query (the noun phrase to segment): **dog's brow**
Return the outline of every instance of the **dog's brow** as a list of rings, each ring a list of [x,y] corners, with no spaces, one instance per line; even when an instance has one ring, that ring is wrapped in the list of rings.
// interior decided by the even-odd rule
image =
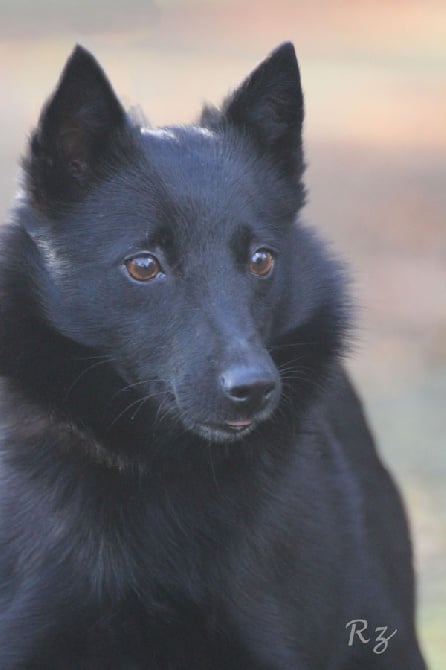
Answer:
[[[235,229],[232,236],[232,240],[237,243],[241,245],[246,246],[251,242],[253,237],[253,233],[250,227],[243,224],[239,224]]]
[[[152,231],[149,231],[146,237],[146,240],[149,246],[153,248],[156,247],[161,247],[163,250],[168,251],[173,247],[173,233],[169,226],[165,225],[160,225]]]
[[[231,249],[234,255],[238,261],[242,262],[245,258],[250,244],[253,238],[253,234],[251,230],[248,226],[243,224],[239,224],[235,228],[231,237]]]

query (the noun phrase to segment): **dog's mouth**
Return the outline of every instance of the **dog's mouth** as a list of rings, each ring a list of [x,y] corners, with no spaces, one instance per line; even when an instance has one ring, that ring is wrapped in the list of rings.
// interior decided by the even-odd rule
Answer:
[[[249,428],[253,423],[253,419],[248,418],[246,419],[242,419],[230,421],[226,421],[224,425],[231,431],[237,433],[243,432],[244,430]]]
[[[155,400],[155,409],[158,404],[155,399],[160,395],[159,407],[162,409],[157,411],[156,416],[158,423],[163,426],[169,424],[178,428],[181,424],[186,431],[193,433],[204,438],[209,442],[231,442],[240,441],[253,432],[258,425],[270,417],[273,407],[267,406],[254,413],[239,413],[234,416],[212,416],[212,412],[209,412],[207,417],[205,412],[201,412],[196,415],[192,408],[185,407],[175,389],[169,388],[164,384],[159,383],[156,385],[152,382],[150,389],[151,400]]]
[[[254,427],[258,424],[258,420],[253,418],[238,419],[230,420],[221,423],[211,422],[198,422],[194,424],[193,429],[194,431],[207,439],[212,441],[223,442],[233,441],[241,439],[253,431]]]

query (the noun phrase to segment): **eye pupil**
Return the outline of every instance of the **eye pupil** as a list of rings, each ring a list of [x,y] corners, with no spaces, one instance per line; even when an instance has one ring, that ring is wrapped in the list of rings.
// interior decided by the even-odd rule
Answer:
[[[269,251],[265,249],[259,249],[252,255],[250,260],[249,269],[251,273],[257,276],[266,276],[271,271],[274,264],[274,258],[273,254]]]
[[[160,273],[161,269],[159,261],[152,254],[143,254],[145,255],[136,256],[125,261],[125,264],[128,272],[132,278],[138,281],[147,281],[155,278]]]

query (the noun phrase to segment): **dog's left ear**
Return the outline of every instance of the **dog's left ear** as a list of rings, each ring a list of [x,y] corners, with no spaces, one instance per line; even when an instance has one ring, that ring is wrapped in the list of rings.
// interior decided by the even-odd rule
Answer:
[[[228,121],[248,134],[256,141],[261,152],[266,152],[278,166],[292,172],[298,170],[300,161],[301,133],[304,114],[303,96],[301,86],[299,69],[293,44],[286,42],[273,51],[271,55],[259,65],[241,85],[224,103],[223,114]]]
[[[102,69],[92,55],[81,46],[76,46],[65,66],[55,91],[42,110],[38,126],[34,132],[31,140],[28,157],[24,161],[25,169],[28,175],[28,185],[36,199],[41,201],[50,200],[63,203],[79,195],[93,176],[98,163],[102,160],[108,144],[114,131],[123,127],[125,120],[125,113]]]

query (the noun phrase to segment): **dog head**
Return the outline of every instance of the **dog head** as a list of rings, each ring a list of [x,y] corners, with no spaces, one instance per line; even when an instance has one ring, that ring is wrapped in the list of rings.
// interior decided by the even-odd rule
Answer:
[[[304,201],[302,140],[303,102],[299,72],[293,46],[287,42],[274,51],[224,102],[221,109],[205,107],[197,124],[153,129],[140,126],[127,116],[99,65],[87,51],[77,46],[67,63],[56,90],[44,108],[25,160],[26,195],[20,219],[40,258],[37,282],[41,313],[52,330],[71,341],[105,356],[125,388],[134,390],[138,410],[156,406],[158,415],[214,442],[241,439],[274,414],[288,385],[305,397],[304,387],[316,387],[325,365],[340,349],[344,314],[338,269],[309,231],[296,220]]]

